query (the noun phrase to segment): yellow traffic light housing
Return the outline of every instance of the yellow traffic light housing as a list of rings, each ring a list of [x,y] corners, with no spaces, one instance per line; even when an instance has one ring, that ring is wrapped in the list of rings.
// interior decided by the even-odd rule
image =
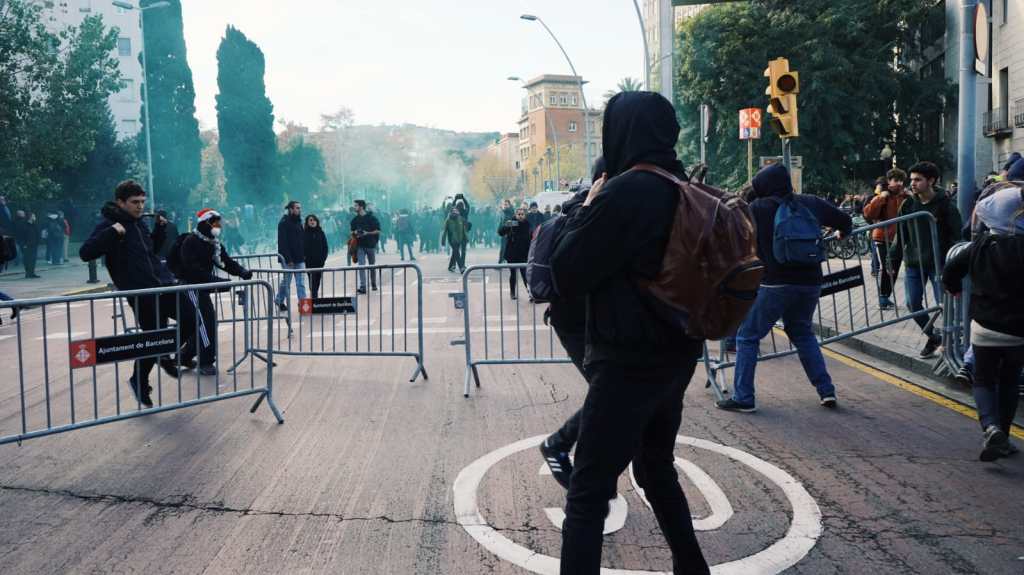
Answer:
[[[799,73],[789,69],[789,61],[785,58],[779,58],[769,62],[768,66],[763,75],[769,79],[769,84],[765,92],[769,99],[769,104],[768,108],[771,115],[771,124],[782,138],[794,138],[799,136],[798,108],[797,95],[799,91]]]

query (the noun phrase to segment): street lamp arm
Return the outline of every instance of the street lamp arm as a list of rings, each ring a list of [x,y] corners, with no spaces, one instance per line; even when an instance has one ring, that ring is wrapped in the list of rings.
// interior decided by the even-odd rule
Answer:
[[[643,43],[644,57],[644,86],[645,90],[651,90],[650,81],[651,68],[650,59],[650,54],[645,23],[642,12],[639,5],[638,0],[633,0],[633,2],[637,15],[641,31],[641,35]]]

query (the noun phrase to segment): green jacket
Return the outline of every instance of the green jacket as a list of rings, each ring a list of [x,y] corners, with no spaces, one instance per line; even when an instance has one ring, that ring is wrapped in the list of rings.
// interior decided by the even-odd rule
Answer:
[[[939,259],[940,265],[944,265],[946,254],[953,245],[961,240],[962,232],[962,219],[955,202],[949,198],[943,190],[936,188],[936,195],[929,203],[924,204],[913,194],[901,205],[898,215],[903,216],[923,211],[931,214],[935,218],[938,236]],[[931,231],[927,219],[919,218],[898,224],[895,245],[889,251],[889,263],[895,270],[899,265],[899,258],[902,257],[903,264],[908,267],[921,268],[927,271],[935,271]]]
[[[468,242],[468,229],[467,220],[461,217],[455,217],[449,216],[445,221],[442,234],[441,244],[446,246],[446,242],[452,245],[460,245]]]

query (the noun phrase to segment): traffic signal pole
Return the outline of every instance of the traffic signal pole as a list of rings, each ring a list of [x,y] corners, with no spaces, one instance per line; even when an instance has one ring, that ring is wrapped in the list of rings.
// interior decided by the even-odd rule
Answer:
[[[977,0],[963,0],[960,22],[959,96],[957,174],[959,190],[958,197],[958,209],[965,219],[970,216],[976,193],[975,185],[976,179],[975,169],[977,122],[976,91],[977,84],[974,67],[975,56],[975,40],[974,35],[975,17]]]

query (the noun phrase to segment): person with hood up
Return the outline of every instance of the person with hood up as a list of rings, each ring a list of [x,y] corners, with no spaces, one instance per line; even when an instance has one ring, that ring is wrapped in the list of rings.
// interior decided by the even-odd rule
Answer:
[[[63,222],[58,213],[54,212],[48,213],[46,222],[42,232],[43,237],[46,241],[46,259],[52,265],[58,265],[63,263],[63,248],[65,227]]]
[[[168,262],[178,262],[169,266],[175,270],[182,283],[195,285],[228,281],[217,276],[215,270],[220,270],[246,280],[251,279],[253,274],[231,258],[220,240],[222,235],[222,215],[214,210],[206,208],[197,212],[196,219],[197,223],[195,231],[182,237],[178,253],[169,255]],[[188,297],[199,312],[196,330],[182,335],[187,338],[180,354],[180,365],[193,369],[195,356],[198,348],[200,375],[212,376],[217,374],[216,362],[217,356],[217,314],[208,290],[188,290]]]
[[[303,239],[304,235],[301,219],[301,203],[293,200],[286,205],[286,213],[278,223],[278,254],[283,259],[282,267],[287,270],[301,270],[305,268]],[[290,284],[293,277],[295,282],[299,300],[306,298],[306,291],[303,273],[283,273],[281,279],[275,302],[281,312],[287,311],[290,297]]]
[[[508,264],[525,264],[528,259],[532,230],[528,220],[527,212],[522,207],[515,211],[514,220],[503,222],[497,233],[507,239],[504,252],[504,261]],[[511,300],[517,300],[517,271],[525,286],[527,281],[525,266],[517,269],[511,269],[509,283]]]
[[[175,279],[156,254],[165,239],[165,230],[159,225],[151,232],[142,220],[147,195],[141,185],[131,179],[117,185],[113,202],[106,202],[101,211],[103,220],[98,223],[78,253],[85,263],[102,258],[113,283],[118,290],[123,291],[165,287],[175,285]],[[184,341],[195,329],[196,310],[190,299],[181,292],[170,292],[157,295],[135,296],[127,298],[138,325],[144,332],[165,328],[170,318],[176,319],[180,341]],[[145,407],[152,407],[149,374],[157,361],[154,357],[137,360],[129,384],[138,402]],[[158,360],[162,368],[172,377],[177,377],[179,371],[175,362],[169,357],[163,357]]]
[[[455,204],[451,209],[450,213],[444,223],[441,239],[442,248],[448,243],[451,247],[451,254],[448,267],[448,272],[455,272],[457,267],[459,273],[463,273],[466,267],[465,263],[467,246],[469,239],[469,224]]]
[[[321,226],[319,218],[315,215],[310,214],[305,217],[303,246],[306,268],[315,269],[324,267],[329,253],[329,248],[325,232]],[[323,272],[309,272],[310,286],[311,293],[313,298],[319,298]]]
[[[1020,302],[1020,294],[1024,292],[1024,192],[1019,187],[999,191],[978,203],[974,215],[985,227],[973,240],[949,258],[942,275],[942,283],[950,293],[959,294],[962,290],[962,280],[969,276],[971,280],[970,315],[972,319],[970,329],[975,364],[972,390],[977,406],[979,420],[983,433],[983,445],[979,460],[988,462],[1017,453],[1019,449],[1009,441],[1009,436],[1017,409],[1019,384],[1024,366],[1024,307]]]
[[[611,501],[616,497],[618,477],[632,463],[638,483],[643,488],[671,550],[674,574],[706,574],[710,572],[693,530],[691,513],[674,465],[675,442],[681,421],[683,397],[703,350],[703,341],[687,337],[684,325],[665,319],[653,297],[637,286],[637,278],[655,278],[660,271],[679,199],[678,187],[656,174],[629,170],[640,163],[653,164],[685,179],[685,172],[674,151],[679,132],[674,106],[658,93],[632,92],[617,94],[606,105],[603,122],[603,154],[607,172],[594,183],[582,205],[566,223],[566,233],[552,254],[552,270],[561,298],[586,298],[586,347],[584,364],[589,386],[580,417],[580,428],[567,497],[562,535],[561,574],[599,574],[601,566],[603,524]]]
[[[932,239],[930,222],[923,218],[902,222],[897,225],[896,241],[890,249],[888,267],[894,270],[901,257],[905,270],[904,283],[906,304],[911,312],[918,312],[924,309],[926,283],[931,282],[935,304],[942,301],[941,290],[938,284],[939,276],[947,251],[962,238],[961,216],[956,206],[936,184],[940,175],[938,167],[929,162],[919,162],[909,169],[912,195],[900,206],[899,217],[925,211],[934,217],[939,237]],[[942,341],[925,314],[913,317],[928,339],[920,354],[920,358],[929,358],[935,354]],[[935,269],[933,240],[938,242],[939,269]]]
[[[739,329],[737,336],[737,350],[733,397],[717,402],[716,406],[724,410],[748,413],[756,411],[754,380],[760,341],[769,333],[779,319],[783,320],[787,337],[797,349],[799,358],[810,383],[815,387],[821,406],[833,409],[837,407],[836,392],[814,331],[813,316],[819,300],[822,278],[821,263],[801,265],[779,263],[773,251],[776,215],[783,203],[793,201],[809,211],[820,224],[839,231],[840,238],[850,234],[853,226],[851,217],[817,196],[795,194],[788,170],[778,163],[760,170],[752,180],[752,210],[757,230],[758,258],[764,263],[765,273],[755,302]]]
[[[15,238],[22,256],[22,263],[24,267],[26,279],[37,279],[41,277],[35,273],[41,232],[34,213],[30,212],[23,212],[19,210],[16,214],[14,225]]]

